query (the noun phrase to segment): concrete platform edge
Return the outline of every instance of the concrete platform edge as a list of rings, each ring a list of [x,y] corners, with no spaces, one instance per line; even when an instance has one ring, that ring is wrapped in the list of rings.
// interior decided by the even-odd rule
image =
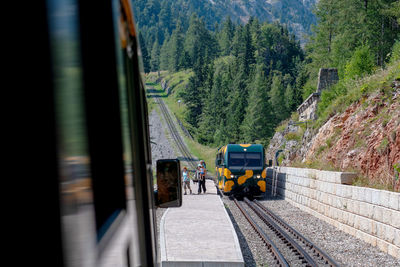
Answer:
[[[160,241],[161,259],[161,265],[163,266],[162,262],[166,262],[167,258],[166,253],[166,245],[164,235],[165,237],[164,230],[164,224],[165,218],[169,210],[169,207],[164,213],[161,219],[160,224]]]
[[[243,254],[242,254],[239,242],[236,232],[234,228],[231,220],[221,199],[220,197],[218,198],[227,218],[230,223],[230,227],[235,241],[234,240],[235,244],[236,251],[240,257],[240,261],[238,261],[243,263],[243,265],[240,266],[244,266],[244,263]]]
[[[212,261],[208,262],[206,261],[202,262],[198,261],[174,261],[172,262],[163,262],[162,261],[161,266],[166,267],[187,267],[185,266],[192,267],[239,267],[243,267],[245,263],[241,262],[222,262]]]

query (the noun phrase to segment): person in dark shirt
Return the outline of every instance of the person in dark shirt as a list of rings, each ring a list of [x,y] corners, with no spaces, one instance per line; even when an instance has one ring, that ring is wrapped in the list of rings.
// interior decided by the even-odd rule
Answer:
[[[200,162],[198,165],[199,181],[198,194],[201,194],[201,190],[203,189],[203,193],[206,193],[205,178],[206,173],[206,169]]]

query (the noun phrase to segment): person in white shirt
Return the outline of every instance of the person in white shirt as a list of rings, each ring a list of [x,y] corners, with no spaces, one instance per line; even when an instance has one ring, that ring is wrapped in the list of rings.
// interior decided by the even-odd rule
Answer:
[[[189,172],[186,167],[186,165],[183,169],[182,175],[183,177],[184,194],[185,195],[187,194],[186,189],[189,189],[190,190],[190,194],[192,194],[192,191],[190,185],[190,181]]]

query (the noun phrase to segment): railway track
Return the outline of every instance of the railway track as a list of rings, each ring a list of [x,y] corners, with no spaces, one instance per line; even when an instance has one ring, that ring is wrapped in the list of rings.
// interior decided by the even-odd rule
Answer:
[[[273,255],[276,265],[281,266],[339,266],[334,260],[299,233],[271,211],[265,207],[259,202],[257,200],[251,201],[246,198],[241,202],[234,198],[233,201],[265,244],[267,248]]]
[[[171,116],[164,102],[161,98],[155,98],[158,104],[167,124],[167,126],[178,148],[182,154],[182,155],[188,163],[193,171],[194,170],[195,170],[197,166],[196,161],[192,156],[190,152],[183,141],[179,133],[174,124]]]

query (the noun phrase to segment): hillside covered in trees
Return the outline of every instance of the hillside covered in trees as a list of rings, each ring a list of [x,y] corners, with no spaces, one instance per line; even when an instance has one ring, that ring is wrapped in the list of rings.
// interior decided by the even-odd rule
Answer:
[[[305,41],[303,35],[311,33],[311,25],[316,23],[315,15],[311,12],[317,0],[220,0],[133,0],[133,5],[135,17],[138,25],[146,41],[146,46],[150,48],[157,42],[160,46],[165,42],[179,23],[185,32],[188,29],[191,15],[195,13],[204,20],[205,25],[208,30],[217,31],[220,27],[222,22],[229,16],[235,24],[246,24],[251,17],[257,18],[261,21],[274,22],[278,22],[287,26],[290,32],[295,34],[300,40]]]
[[[379,1],[339,0],[335,1],[319,0],[314,11],[318,22],[314,27],[303,50],[298,39],[286,26],[250,17],[243,23],[238,23],[229,16],[216,12],[215,5],[202,5],[203,2],[179,1],[180,6],[164,1],[160,5],[159,11],[151,11],[158,1],[142,1],[143,7],[137,16],[145,72],[167,70],[171,73],[189,69],[192,74],[184,90],[179,91],[178,98],[182,99],[186,109],[185,118],[191,132],[200,143],[217,146],[229,142],[256,142],[267,144],[281,121],[285,120],[309,94],[316,90],[318,69],[322,67],[333,67],[338,69],[341,81],[352,79],[374,72],[377,68],[385,68],[387,63],[398,51],[395,44],[399,37],[400,1],[386,0]],[[319,115],[326,113],[330,102],[346,93],[346,87],[338,86],[323,92],[318,110]]]
[[[183,34],[178,27],[173,33],[169,42],[163,47],[160,59],[161,69],[168,69],[170,73],[190,68],[192,74],[184,90],[178,92],[177,98],[182,99],[186,108],[185,119],[189,124],[189,129],[201,144],[218,145],[229,142],[253,142],[257,140],[265,144],[272,135],[277,124],[291,113],[302,100],[300,89],[303,81],[296,80],[304,59],[304,55],[299,43],[291,33],[284,27],[278,24],[261,23],[256,19],[251,18],[246,25],[234,25],[230,19],[224,22],[221,31],[214,33],[207,30],[201,19],[193,15],[187,32]],[[291,101],[284,101],[285,97]]]

